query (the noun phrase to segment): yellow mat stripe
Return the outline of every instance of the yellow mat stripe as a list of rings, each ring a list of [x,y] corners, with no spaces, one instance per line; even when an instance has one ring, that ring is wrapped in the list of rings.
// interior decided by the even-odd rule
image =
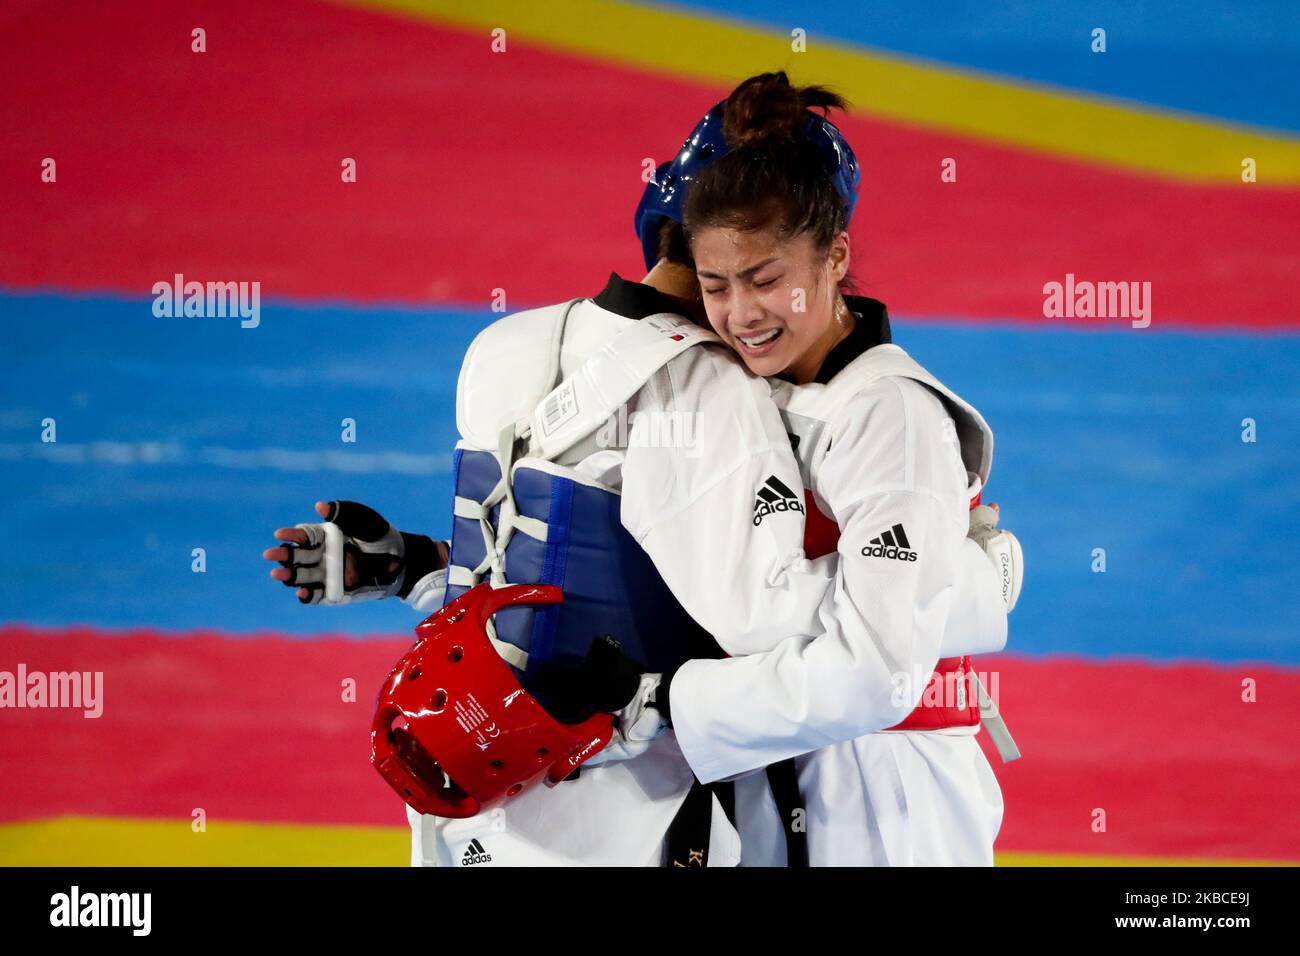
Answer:
[[[365,827],[209,821],[205,832],[194,833],[188,820],[69,817],[0,825],[0,866],[406,866],[409,860],[409,831],[404,827]],[[1297,864],[1267,861],[1001,852],[996,855],[999,866],[1288,866]]]
[[[410,831],[405,827],[365,827],[231,822],[208,819],[205,832],[194,832],[188,819],[174,820],[64,817],[0,826],[0,866],[406,866],[410,858]]]
[[[703,14],[599,0],[337,0],[346,3],[394,11],[483,31],[484,69],[490,69],[490,33],[495,27],[506,29],[507,53],[512,39],[718,85],[721,90],[754,73],[783,67],[798,81],[828,83],[851,100],[855,112],[1139,172],[1187,180],[1241,183],[1242,160],[1255,159],[1259,184],[1300,184],[1300,139],[1249,127],[1025,82],[1009,82],[967,69],[934,65],[840,43],[815,34],[808,37],[806,52],[792,53],[790,36]]]

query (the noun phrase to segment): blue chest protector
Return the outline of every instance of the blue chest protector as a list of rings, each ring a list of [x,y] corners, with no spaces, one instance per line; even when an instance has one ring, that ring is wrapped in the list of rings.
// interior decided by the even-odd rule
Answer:
[[[620,522],[621,495],[560,462],[580,462],[594,435],[661,369],[692,346],[716,342],[716,337],[679,316],[663,313],[632,321],[607,312],[587,299],[507,317],[487,327],[468,351],[458,386],[457,421],[463,437],[454,456],[455,508],[446,600],[453,600],[478,583],[556,585],[564,591],[560,605],[503,609],[492,620],[488,637],[528,690],[547,707],[550,672],[580,666],[596,638],[607,636],[619,642],[623,654],[653,673],[672,669],[691,658],[723,656],[713,639],[688,615],[663,582],[653,563]],[[569,349],[568,373],[562,374],[564,349]]]
[[[456,505],[449,565],[458,570],[447,588],[446,602],[453,601],[481,579],[512,584],[547,584],[562,587],[565,597],[559,606],[511,608],[497,613],[493,643],[527,688],[547,704],[544,693],[533,680],[544,665],[568,667],[580,666],[596,636],[608,635],[620,642],[622,652],[654,673],[670,669],[693,657],[719,657],[722,651],[671,595],[648,556],[620,523],[620,495],[545,460],[524,458],[515,464],[508,496],[503,494],[500,463],[496,453],[461,447],[453,457]],[[488,570],[490,550],[503,542],[504,582]],[[504,511],[508,527],[501,527]]]

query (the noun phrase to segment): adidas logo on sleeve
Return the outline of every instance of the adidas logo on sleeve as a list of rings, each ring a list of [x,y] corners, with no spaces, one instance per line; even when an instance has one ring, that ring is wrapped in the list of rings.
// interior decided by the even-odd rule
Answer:
[[[757,491],[754,507],[753,526],[759,526],[764,518],[772,513],[792,511],[802,513],[804,512],[803,504],[790,488],[775,476],[769,476]]]
[[[862,549],[862,555],[869,557],[881,557],[903,561],[913,562],[917,560],[918,552],[912,550],[902,524],[898,523],[869,541],[868,545]]]
[[[487,853],[481,843],[475,838],[470,841],[470,843],[461,859],[461,866],[469,866],[483,863],[487,863],[493,861],[491,855]]]

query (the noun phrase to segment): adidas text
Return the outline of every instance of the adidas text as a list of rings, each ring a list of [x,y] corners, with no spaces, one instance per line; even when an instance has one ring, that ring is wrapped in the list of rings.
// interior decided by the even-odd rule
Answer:
[[[774,503],[763,502],[756,508],[753,523],[757,527],[761,522],[762,518],[772,513],[792,511],[802,513],[804,509],[801,503],[796,500],[780,500]]]
[[[900,522],[869,541],[862,551],[863,556],[872,557],[882,557],[901,561],[912,562],[917,561],[917,552],[911,549],[908,537]]]
[[[917,561],[917,552],[898,548],[894,546],[875,544],[863,548],[861,553],[865,556],[872,557],[882,557],[904,561]]]
[[[486,852],[481,843],[476,839],[472,839],[461,860],[461,866],[469,866],[484,863],[492,862],[492,856]]]

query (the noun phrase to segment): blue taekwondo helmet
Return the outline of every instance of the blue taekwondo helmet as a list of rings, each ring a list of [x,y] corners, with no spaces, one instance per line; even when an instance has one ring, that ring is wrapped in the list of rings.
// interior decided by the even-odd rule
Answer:
[[[686,193],[690,186],[708,166],[730,151],[723,132],[724,100],[709,110],[686,139],[675,158],[658,166],[653,179],[647,184],[635,214],[634,225],[641,242],[647,269],[653,268],[658,259],[658,240],[660,227],[667,221],[681,222]],[[846,207],[847,219],[851,220],[856,202],[860,176],[859,164],[851,148],[836,126],[823,116],[808,109],[804,134],[823,156],[837,194]]]

